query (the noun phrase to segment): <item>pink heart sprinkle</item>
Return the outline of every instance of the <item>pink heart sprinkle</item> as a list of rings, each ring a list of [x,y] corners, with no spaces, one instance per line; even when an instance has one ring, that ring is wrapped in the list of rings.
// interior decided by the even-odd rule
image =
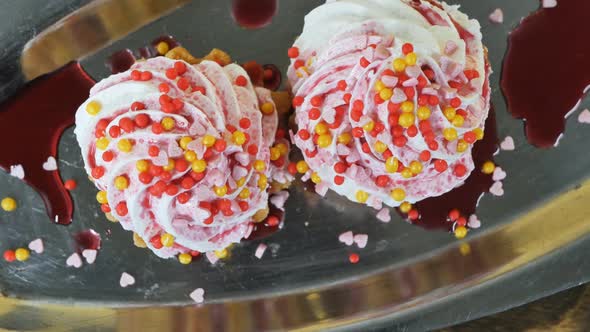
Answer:
[[[87,263],[90,264],[94,263],[96,259],[97,254],[97,250],[91,249],[86,249],[82,251],[82,255],[86,260]]]
[[[132,285],[135,283],[135,278],[131,275],[126,272],[123,272],[120,279],[120,286],[124,288]]]
[[[584,109],[579,115],[578,118],[579,123],[590,124],[590,112],[588,109]]]
[[[493,181],[500,181],[506,178],[507,174],[502,168],[498,166],[498,167],[495,168],[492,177]]]
[[[10,166],[10,175],[12,176],[20,179],[23,180],[25,176],[24,169],[22,165],[19,164],[17,165]]]
[[[49,156],[46,162],[44,162],[42,166],[44,170],[49,171],[54,171],[58,169],[56,160],[53,156]]]
[[[493,23],[503,23],[503,13],[502,9],[498,8],[497,7],[489,16],[489,20]]]
[[[390,212],[388,208],[383,208],[377,213],[376,218],[381,221],[385,223],[387,223],[391,221],[391,219]]]
[[[504,195],[503,185],[502,182],[498,181],[497,181],[490,187],[489,192],[495,196],[500,196]]]
[[[513,151],[515,148],[515,144],[513,138],[510,136],[508,136],[501,142],[500,147],[502,150],[511,151]]]
[[[66,265],[69,267],[71,267],[80,268],[82,265],[82,260],[79,254],[77,253],[72,253],[74,254],[70,255],[66,261]]]
[[[28,248],[32,251],[37,252],[35,253],[39,254],[43,253],[44,249],[44,245],[42,239],[39,238],[34,240],[29,243]]]
[[[211,264],[215,264],[219,259],[215,254],[214,252],[207,252],[206,255]]]
[[[191,299],[197,303],[202,303],[204,300],[204,289],[202,288],[198,288],[189,294],[189,295]]]
[[[545,8],[553,8],[557,6],[557,0],[542,0],[542,7]]]
[[[266,244],[260,243],[257,248],[255,252],[255,257],[258,257],[256,258],[261,259],[265,252],[267,248]]]
[[[368,240],[368,235],[366,234],[357,234],[355,235],[354,236],[354,241],[357,245],[361,249],[366,247]]]
[[[354,242],[354,238],[353,233],[352,231],[348,231],[341,234],[340,234],[338,238],[340,242],[345,244],[348,246],[352,245]]]
[[[480,227],[481,225],[481,223],[477,216],[474,214],[472,214],[469,218],[468,222],[468,226],[471,228],[475,229]]]

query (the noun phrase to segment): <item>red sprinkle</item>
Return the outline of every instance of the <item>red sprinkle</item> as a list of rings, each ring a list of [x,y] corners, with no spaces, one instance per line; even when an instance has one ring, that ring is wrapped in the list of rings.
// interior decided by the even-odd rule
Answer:
[[[240,75],[236,78],[235,83],[236,85],[244,87],[245,86],[248,84],[247,78],[245,76],[241,75]]]
[[[288,172],[292,175],[296,175],[298,171],[297,172],[296,163],[294,162],[290,162],[287,168]]]
[[[145,114],[139,114],[135,117],[134,122],[137,127],[142,129],[147,127],[151,121],[149,116]]]
[[[334,166],[334,171],[339,174],[345,173],[348,167],[344,162],[337,162]]]
[[[462,164],[459,164],[454,167],[454,171],[453,173],[458,177],[462,177],[467,173],[467,169],[466,166]]]
[[[159,84],[159,91],[163,93],[168,93],[170,90],[170,86],[166,83],[163,83]]]
[[[249,145],[247,149],[249,154],[254,155],[256,155],[258,152],[258,147],[256,145],[252,144],[253,145]]]
[[[126,132],[129,133],[133,131],[134,131],[135,127],[134,121],[129,118],[125,117],[126,118],[121,118],[119,122],[119,126]]]
[[[133,102],[131,105],[130,109],[133,111],[143,110],[146,109],[146,105],[140,102]]]
[[[447,170],[448,166],[447,162],[446,161],[441,159],[438,159],[434,161],[434,166],[436,170],[440,173],[441,173]]]
[[[433,95],[429,96],[429,97],[428,101],[431,106],[435,106],[439,104],[439,102],[440,102],[438,97]]]
[[[351,253],[350,255],[349,253],[349,262],[353,264],[354,264],[358,263],[360,259],[359,255],[355,253]]]
[[[294,67],[296,70],[305,65],[305,62],[303,60],[299,59],[294,62]]]
[[[5,252],[4,250],[3,256],[5,260],[5,261],[9,262],[13,262],[16,258],[15,253],[15,251],[11,250],[6,250]]]
[[[467,221],[465,217],[459,217],[457,220],[457,226],[465,226],[467,225]]]
[[[142,172],[138,175],[138,177],[140,182],[144,184],[150,184],[153,179],[153,175],[146,171]]]
[[[272,214],[268,216],[266,222],[268,225],[269,226],[273,227],[278,225],[280,221],[278,217]]]
[[[431,155],[430,151],[426,150],[425,150],[421,152],[419,156],[419,159],[425,162],[430,160],[431,156]]]
[[[457,108],[461,106],[461,102],[460,98],[456,97],[452,99],[451,98],[450,104],[452,107]]]
[[[183,77],[179,79],[177,83],[178,88],[182,90],[187,90],[189,88],[190,84],[190,82],[185,78]]]
[[[456,221],[460,216],[460,211],[457,209],[453,209],[449,212],[448,217],[450,221]]]
[[[102,158],[105,162],[109,162],[113,160],[114,158],[114,153],[111,151],[106,151],[102,154]]]
[[[308,140],[310,137],[310,132],[305,129],[300,129],[298,132],[299,137],[303,140]]]
[[[143,71],[145,72],[142,72],[140,77],[141,81],[148,81],[152,79],[152,73],[148,71]]]
[[[470,132],[466,132],[464,135],[464,139],[467,143],[472,144],[476,141],[477,138],[475,133],[471,131]]]
[[[334,183],[337,185],[342,185],[344,182],[345,178],[342,176],[336,175],[334,178]]]
[[[196,183],[196,182],[193,178],[189,176],[190,177],[184,177],[181,182],[180,184],[183,189],[191,189]]]
[[[310,102],[312,106],[316,107],[320,107],[323,103],[323,98],[320,96],[315,96],[311,98]]]
[[[411,209],[408,213],[408,218],[411,220],[417,220],[419,218],[419,214],[418,210],[415,209]]]
[[[337,84],[337,88],[342,91],[345,91],[347,88],[347,82],[344,80],[340,80]]]
[[[247,118],[243,118],[239,120],[239,126],[244,129],[248,129],[251,125],[251,121]]]
[[[292,101],[292,103],[294,107],[298,107],[302,105],[304,101],[304,98],[300,96],[295,96]]]
[[[102,204],[101,207],[101,211],[105,213],[110,213],[111,211],[111,209],[109,205],[107,204]]]
[[[152,132],[155,134],[161,134],[163,132],[163,128],[161,124],[157,122],[154,122],[152,125]]]
[[[128,212],[127,206],[126,202],[119,202],[121,203],[117,204],[116,209],[117,214],[121,216],[126,216]]]
[[[292,58],[297,58],[299,55],[299,49],[296,47],[292,47],[288,49],[288,57],[294,59]]]
[[[148,154],[152,157],[157,157],[159,155],[160,151],[159,147],[158,147],[154,145],[150,145],[148,149]]]
[[[166,77],[172,80],[176,79],[178,75],[177,71],[173,68],[168,68],[165,73]]]
[[[174,67],[178,75],[182,75],[186,72],[187,68],[185,63],[181,61],[178,61],[174,63]]]
[[[183,192],[177,196],[177,200],[180,204],[184,204],[188,202],[191,197],[191,193],[189,192]]]
[[[131,79],[137,81],[141,80],[141,72],[137,70],[133,70],[130,75]]]
[[[350,98],[351,100],[352,94],[350,93],[346,93],[343,95],[343,99],[346,104],[349,104],[350,102]]]
[[[364,136],[364,131],[362,127],[356,127],[352,129],[352,135],[357,138],[360,138]]]
[[[68,190],[74,190],[77,186],[77,182],[75,180],[71,179],[70,179],[66,181],[65,180],[64,187]]]
[[[377,186],[383,188],[388,186],[390,181],[390,179],[388,176],[384,175],[380,175],[376,178],[375,182]]]
[[[414,124],[407,129],[407,135],[410,137],[414,137],[416,136],[418,132],[418,129]]]
[[[249,205],[248,202],[244,201],[239,201],[238,204],[240,208],[241,211],[243,212],[248,210],[249,209]]]
[[[161,238],[160,235],[154,235],[150,240],[150,242],[155,249],[161,249],[163,246],[161,242]]]
[[[414,51],[413,45],[409,43],[405,43],[404,45],[403,43],[402,50],[403,54],[406,55]]]
[[[369,66],[370,63],[365,57],[361,57],[360,62],[361,67],[365,68]]]
[[[308,113],[308,115],[309,119],[313,120],[317,120],[321,116],[321,112],[320,110],[316,108],[312,108]]]
[[[113,125],[109,130],[109,134],[112,138],[116,138],[120,136],[121,131],[119,126]]]
[[[93,168],[91,172],[92,177],[96,179],[99,179],[104,175],[105,171],[104,167],[100,166],[96,166],[98,167]]]
[[[220,153],[226,150],[227,144],[225,140],[223,139],[219,139],[214,143],[214,147],[215,151],[219,152]]]

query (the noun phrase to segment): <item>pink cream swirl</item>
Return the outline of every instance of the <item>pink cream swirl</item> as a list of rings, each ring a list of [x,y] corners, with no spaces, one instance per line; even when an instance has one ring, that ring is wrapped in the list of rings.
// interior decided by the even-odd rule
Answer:
[[[76,115],[76,133],[87,171],[101,191],[97,197],[105,212],[111,212],[120,222],[123,228],[137,233],[158,256],[167,257],[192,251],[207,252],[222,249],[248,236],[252,230],[253,217],[257,211],[268,208],[269,183],[279,175],[281,181],[287,181],[285,174],[278,167],[285,163],[288,141],[275,141],[278,122],[274,103],[268,90],[253,86],[243,67],[233,64],[223,67],[214,62],[204,61],[196,65],[161,57],[135,63],[129,71],[109,77],[94,86],[87,101],[81,105]],[[276,153],[271,162],[271,151]]]
[[[470,20],[455,7],[433,1],[364,1],[342,0],[328,2],[308,14],[303,32],[289,51],[291,59],[288,76],[293,91],[298,131],[292,134],[292,140],[303,152],[310,171],[308,175],[316,184],[316,191],[324,195],[329,188],[353,200],[378,208],[383,204],[396,207],[405,202],[412,203],[445,193],[462,184],[474,168],[471,152],[473,145],[483,137],[483,127],[489,111],[489,69],[477,21]]]

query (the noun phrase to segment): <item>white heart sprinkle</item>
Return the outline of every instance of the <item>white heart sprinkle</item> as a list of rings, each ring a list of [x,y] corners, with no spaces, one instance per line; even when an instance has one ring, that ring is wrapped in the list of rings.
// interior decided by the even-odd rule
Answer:
[[[123,272],[120,279],[120,286],[124,288],[128,286],[133,285],[135,282],[135,278],[131,275],[126,272]]]
[[[82,265],[82,260],[79,254],[77,253],[72,253],[74,254],[70,255],[66,261],[67,266],[71,267],[80,268]]]
[[[513,151],[515,148],[515,144],[513,138],[510,136],[508,136],[501,142],[500,147],[502,150],[511,151]]]
[[[264,254],[265,250],[266,252],[267,246],[265,244],[261,243],[260,243],[257,248],[255,252],[255,257],[258,257],[256,258],[261,259]]]
[[[502,9],[498,8],[497,7],[489,16],[489,20],[493,23],[503,23],[503,13]]]
[[[588,109],[584,109],[579,115],[578,118],[579,123],[590,124],[590,112]]]
[[[97,255],[97,250],[91,249],[86,249],[82,251],[82,255],[86,260],[87,263],[90,264],[94,263],[96,259]]]
[[[545,8],[553,8],[557,6],[557,0],[542,0],[542,7]]]
[[[207,252],[206,255],[211,264],[215,264],[219,259],[215,254],[214,252]]]
[[[507,174],[501,167],[496,167],[494,170],[492,177],[493,181],[500,181],[506,178]]]
[[[500,196],[504,195],[503,185],[502,182],[498,181],[497,181],[490,187],[489,192],[492,194],[496,196]]]
[[[198,288],[189,294],[189,295],[191,299],[197,303],[202,303],[204,300],[204,293],[205,293],[203,288]]]
[[[10,175],[20,179],[23,180],[25,176],[24,169],[22,165],[19,164],[17,165],[10,166]]]
[[[44,249],[44,245],[42,239],[39,238],[34,240],[29,243],[28,248],[32,251],[37,252],[35,253],[39,254],[43,253]]]
[[[53,156],[49,156],[46,162],[44,162],[42,166],[44,170],[49,171],[54,171],[58,169],[56,160]]]
[[[368,241],[368,235],[366,234],[357,234],[355,235],[354,236],[354,241],[360,249],[365,248]]]
[[[468,226],[471,228],[475,229],[480,227],[481,225],[481,223],[477,216],[474,214],[472,214],[469,218],[468,222]]]
[[[352,231],[348,231],[339,235],[338,240],[342,243],[346,244],[348,246],[352,245],[354,242],[354,238],[353,233]]]

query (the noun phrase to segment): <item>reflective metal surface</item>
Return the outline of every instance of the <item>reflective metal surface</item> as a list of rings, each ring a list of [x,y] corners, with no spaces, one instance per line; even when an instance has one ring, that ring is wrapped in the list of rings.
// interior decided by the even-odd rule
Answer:
[[[590,268],[580,247],[586,245],[590,225],[585,218],[589,213],[590,183],[583,183],[590,170],[590,158],[579,153],[580,143],[589,141],[590,133],[572,119],[558,149],[544,151],[529,146],[522,135],[522,124],[508,115],[498,88],[498,72],[492,76],[500,136],[512,135],[517,143],[515,152],[502,152],[496,159],[510,175],[504,182],[504,197],[484,196],[477,214],[485,226],[460,243],[446,233],[425,231],[395,218],[388,225],[375,220],[373,211],[330,194],[324,199],[295,185],[288,203],[285,228],[270,238],[233,247],[231,259],[212,266],[203,259],[186,267],[172,260],[162,260],[132,245],[131,234],[104,219],[95,202],[93,185],[87,182],[72,131],[67,131],[60,143],[59,165],[62,177],[79,179],[79,186],[73,194],[77,212],[72,227],[54,226],[46,218],[40,197],[18,180],[0,173],[0,194],[17,197],[22,207],[13,214],[0,213],[0,250],[26,245],[31,239],[42,237],[47,250],[24,263],[0,264],[0,288],[7,298],[0,299],[0,327],[19,330],[84,329],[119,330],[132,329],[188,331],[197,327],[205,331],[244,331],[268,329],[291,329],[312,330],[386,324],[417,330],[449,324],[499,310],[588,279]],[[215,46],[229,52],[239,62],[253,59],[285,68],[288,60],[284,53],[303,26],[303,14],[323,1],[282,1],[273,23],[262,30],[248,31],[235,27],[229,14],[229,1],[195,1],[83,59],[83,65],[97,79],[108,74],[103,60],[116,49],[140,47],[158,35],[172,34],[195,54],[203,54]],[[519,20],[538,5],[538,1],[463,1],[449,1],[462,4],[464,11],[481,21],[493,68],[499,69],[506,46],[506,34]],[[72,233],[91,227],[103,235],[103,245],[95,264],[76,269],[66,267],[65,260],[73,251]],[[89,41],[84,48],[66,46],[64,50],[94,50],[124,32],[110,34],[103,28],[69,31],[77,37],[70,40]],[[369,234],[369,243],[364,250],[352,249],[338,242],[338,234],[347,230]],[[83,17],[92,26],[116,26],[126,16],[100,16],[97,11]],[[486,17],[496,6],[505,9],[505,24],[492,26]],[[205,289],[206,304],[196,307],[187,295],[198,286]],[[118,281],[123,270],[135,276],[136,285],[120,289]],[[252,254],[260,241],[270,246],[260,262]],[[15,84],[2,69],[2,93],[7,94]],[[60,62],[32,56],[39,68],[48,68]],[[545,279],[549,264],[563,268],[564,273]],[[354,250],[360,254],[360,264],[348,264],[347,254]],[[16,68],[14,54],[1,53],[8,68]],[[13,78],[23,79],[22,69],[10,71]],[[4,15],[11,5],[0,4],[0,15]],[[495,300],[502,293],[507,295],[503,301]],[[139,1],[111,1],[119,4]],[[71,51],[79,57],[85,52]],[[64,14],[72,8],[62,7]]]

